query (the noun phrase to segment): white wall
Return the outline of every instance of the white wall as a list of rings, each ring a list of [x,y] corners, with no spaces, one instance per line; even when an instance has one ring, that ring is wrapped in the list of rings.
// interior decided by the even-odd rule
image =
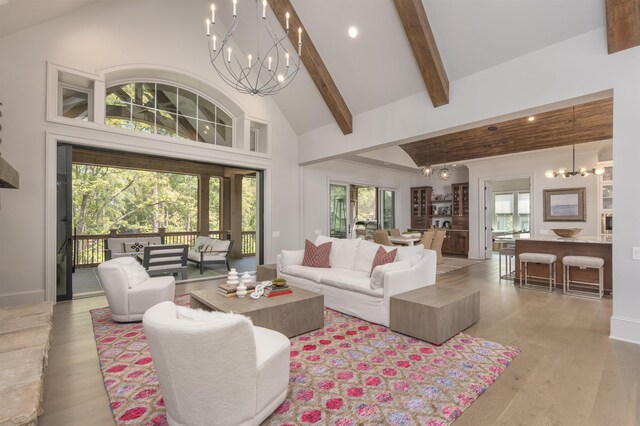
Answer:
[[[470,206],[476,206],[470,209],[470,245],[469,258],[484,259],[484,217],[480,213],[484,211],[484,182],[498,179],[530,177],[531,223],[533,234],[547,234],[551,228],[582,228],[580,236],[597,237],[599,223],[598,200],[598,180],[596,176],[548,179],[544,175],[546,170],[564,167],[572,169],[571,147],[561,147],[542,151],[535,151],[488,159],[479,159],[468,162],[470,189]],[[585,201],[586,205],[586,222],[544,222],[543,207],[543,190],[548,189],[575,188],[586,187]],[[610,142],[597,142],[576,145],[576,168],[585,167],[592,167],[598,162],[598,151],[605,144],[610,144]]]
[[[606,28],[597,29],[523,56],[450,83],[450,104],[433,109],[425,92],[354,116],[354,133],[342,136],[333,124],[300,136],[300,163],[307,164],[344,153],[377,147],[397,141],[412,140],[453,129],[474,127],[494,121],[496,117],[508,118],[527,110],[530,114],[568,104],[573,100],[584,99],[595,93],[614,90],[614,161],[616,165],[615,190],[617,194],[637,194],[637,164],[640,154],[638,110],[640,112],[640,47],[635,47],[608,56],[606,42]],[[616,224],[613,236],[614,292],[611,336],[617,339],[640,343],[640,288],[638,281],[640,274],[640,261],[632,259],[632,247],[640,247],[640,197],[631,196],[616,204]]]
[[[404,230],[410,226],[409,195],[411,186],[414,186],[414,174],[382,168],[345,160],[332,160],[302,167],[302,190],[303,194],[302,209],[303,224],[302,237],[297,246],[302,249],[305,239],[315,240],[315,230],[320,230],[323,235],[329,235],[329,181],[337,181],[345,183],[379,186],[396,190],[396,228]]]
[[[145,0],[133,2],[99,2],[58,18],[7,36],[0,39],[0,96],[3,106],[2,154],[19,170],[21,177],[20,190],[1,190],[2,204],[0,215],[0,305],[40,301],[45,297],[45,276],[52,273],[51,266],[45,266],[46,250],[44,240],[46,232],[45,182],[45,132],[55,133],[76,141],[99,141],[148,153],[163,152],[175,157],[230,164],[264,164],[270,171],[270,198],[265,201],[265,234],[266,262],[273,261],[280,249],[296,245],[299,240],[299,168],[297,164],[297,136],[272,99],[240,95],[223,84],[209,63],[203,22],[208,10],[207,4],[199,2],[161,2]],[[131,64],[175,69],[214,86],[236,101],[249,117],[271,124],[272,159],[252,155],[223,152],[211,146],[200,146],[175,140],[155,141],[126,135],[45,122],[47,61],[93,74],[110,67]],[[280,231],[279,238],[271,238],[271,231]],[[55,138],[49,137],[49,143],[55,143]]]

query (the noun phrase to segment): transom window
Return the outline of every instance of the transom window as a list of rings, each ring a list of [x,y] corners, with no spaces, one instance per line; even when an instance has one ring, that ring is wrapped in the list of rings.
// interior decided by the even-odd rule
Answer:
[[[230,147],[232,146],[233,120],[229,114],[209,100],[186,89],[162,83],[146,82],[129,82],[108,87],[106,91],[106,115],[105,124],[113,126],[153,134],[176,137],[183,139]]]

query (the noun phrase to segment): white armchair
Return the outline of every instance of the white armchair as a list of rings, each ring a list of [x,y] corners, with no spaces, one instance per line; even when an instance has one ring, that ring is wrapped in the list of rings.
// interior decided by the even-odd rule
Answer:
[[[143,316],[143,327],[148,343],[166,408],[168,424],[185,426],[190,425],[258,425],[272,413],[286,398],[289,379],[290,341],[279,332],[252,325],[249,319],[241,315],[202,311],[178,306],[171,302],[163,302],[149,309]]]
[[[165,276],[150,278],[144,268],[133,257],[119,257],[101,263],[98,267],[98,271],[103,289],[106,295],[112,314],[112,319],[117,322],[123,322],[140,321],[146,310],[158,303],[166,301],[173,301],[175,292],[175,278],[171,276]]]

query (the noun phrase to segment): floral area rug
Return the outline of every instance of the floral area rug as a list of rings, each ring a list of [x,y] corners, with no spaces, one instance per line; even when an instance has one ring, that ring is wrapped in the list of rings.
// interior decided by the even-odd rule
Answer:
[[[370,424],[413,425],[449,425],[489,387],[519,353],[517,349],[461,333],[439,346],[392,332],[388,328],[326,309],[324,328],[292,339],[289,393],[284,403],[265,421],[265,425],[285,425],[322,424],[341,426]],[[166,425],[164,405],[141,323],[118,324],[112,321],[108,307],[91,311],[99,360],[116,425]],[[176,297],[176,304],[189,305],[189,295]]]

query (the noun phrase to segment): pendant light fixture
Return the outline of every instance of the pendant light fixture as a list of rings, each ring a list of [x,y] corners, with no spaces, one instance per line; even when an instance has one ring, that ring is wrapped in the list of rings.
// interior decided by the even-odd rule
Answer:
[[[445,156],[444,167],[440,170],[438,174],[440,178],[440,179],[445,180],[449,179],[451,177],[451,173],[450,169],[448,169],[446,164],[447,162],[447,152],[445,149]],[[446,145],[446,140],[445,143]]]
[[[427,142],[427,160],[426,165],[422,168],[421,172],[424,177],[429,177],[433,174],[433,169],[429,161],[429,145]]]

